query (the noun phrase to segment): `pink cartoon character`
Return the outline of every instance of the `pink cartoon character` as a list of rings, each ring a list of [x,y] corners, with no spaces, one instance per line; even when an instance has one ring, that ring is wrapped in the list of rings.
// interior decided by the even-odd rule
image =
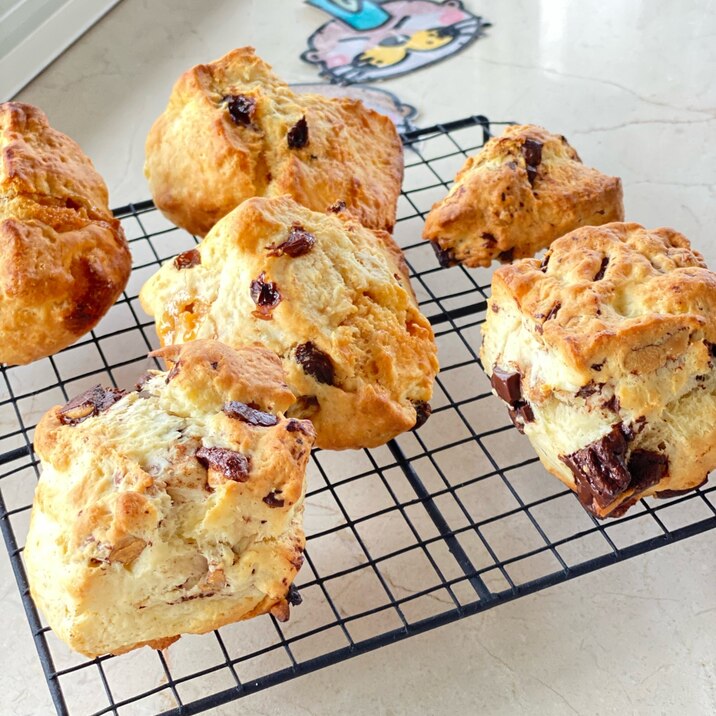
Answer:
[[[392,0],[382,3],[365,0],[307,0],[308,3],[327,11],[336,18],[324,24],[308,38],[309,49],[302,54],[303,60],[320,66],[322,75],[334,83],[345,84],[374,81],[394,77],[437,62],[457,52],[479,37],[489,24],[463,8],[461,0],[447,0],[441,3],[430,0]]]

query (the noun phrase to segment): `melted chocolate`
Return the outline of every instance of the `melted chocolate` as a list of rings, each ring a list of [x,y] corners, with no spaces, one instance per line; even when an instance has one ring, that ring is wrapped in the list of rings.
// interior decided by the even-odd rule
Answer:
[[[66,405],[59,409],[58,414],[60,422],[65,425],[74,426],[107,410],[127,393],[117,388],[104,388],[100,385],[96,385],[69,401]]]
[[[515,407],[520,402],[522,397],[521,388],[521,374],[516,371],[507,371],[497,366],[494,366],[491,378],[491,385],[499,397],[505,402]]]
[[[330,385],[334,384],[335,373],[333,364],[330,356],[319,349],[310,341],[296,346],[295,355],[296,360],[302,367],[304,372],[312,376],[320,383]]]
[[[594,501],[600,507],[604,508],[629,487],[631,476],[626,464],[627,443],[621,427],[621,423],[617,423],[608,434],[570,455],[559,456],[561,460],[568,466],[574,475],[579,499],[585,507],[591,508]]]
[[[284,506],[285,499],[277,497],[276,493],[272,491],[263,498],[263,502],[271,508],[279,508]]]
[[[223,99],[226,101],[228,111],[233,121],[238,125],[245,126],[249,126],[253,119],[255,113],[256,99],[240,94],[238,95],[228,95]]]
[[[245,455],[229,449],[217,447],[206,447],[202,446],[196,451],[195,455],[198,461],[206,468],[210,468],[222,473],[229,480],[240,482],[245,482],[248,480],[250,468],[250,459]]]
[[[432,412],[432,409],[429,403],[425,401],[413,401],[413,405],[416,411],[416,421],[413,427],[414,430],[418,429],[423,426],[430,416]]]
[[[594,277],[593,281],[599,281],[603,279],[606,271],[609,264],[609,257],[604,257],[601,263],[600,268],[597,273]]]
[[[530,139],[526,139],[523,144],[522,149],[522,153],[524,157],[529,181],[532,187],[537,176],[537,167],[541,164],[542,158],[542,152],[543,144],[536,140]]]
[[[299,149],[308,145],[309,141],[309,134],[307,122],[304,115],[288,132],[287,137],[288,147],[291,149]]]
[[[293,258],[296,258],[309,252],[313,247],[316,241],[316,236],[307,231],[300,225],[294,224],[291,228],[287,239],[279,245],[267,247],[268,255],[274,257],[279,257],[285,254]]]
[[[457,265],[458,261],[457,261],[453,252],[451,249],[442,249],[437,241],[430,241],[441,268],[448,268]]]
[[[223,406],[223,411],[228,417],[241,420],[241,421],[254,426],[265,427],[270,427],[278,424],[279,420],[276,416],[262,411],[256,407],[237,401],[230,401]]]

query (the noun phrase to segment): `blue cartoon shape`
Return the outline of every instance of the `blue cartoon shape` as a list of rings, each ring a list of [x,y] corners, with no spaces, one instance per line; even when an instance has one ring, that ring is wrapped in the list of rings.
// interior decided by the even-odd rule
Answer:
[[[303,60],[321,67],[320,74],[334,83],[344,84],[361,83],[391,78],[437,62],[458,52],[479,37],[490,24],[466,10],[460,0],[437,2],[433,0],[390,0],[378,6],[389,15],[389,19],[380,25],[364,30],[355,29],[350,22],[367,24],[366,3],[357,2],[309,0],[311,4],[346,19],[335,19],[326,23],[313,33],[308,40],[309,49],[301,55]],[[348,5],[354,7],[354,12],[346,15]]]
[[[374,29],[384,24],[390,20],[390,15],[378,4],[369,0],[306,0],[307,4],[320,8],[342,21],[353,29],[362,31]]]

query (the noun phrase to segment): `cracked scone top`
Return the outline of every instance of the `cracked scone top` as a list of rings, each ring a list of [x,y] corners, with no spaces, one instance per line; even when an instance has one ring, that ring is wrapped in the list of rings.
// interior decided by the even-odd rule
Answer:
[[[378,446],[427,419],[433,383],[438,368],[432,328],[419,309],[409,281],[402,253],[387,233],[367,230],[350,216],[312,212],[286,197],[247,200],[219,222],[198,246],[166,263],[143,287],[139,295],[144,309],[155,318],[158,335],[164,345],[211,337],[231,345],[258,342],[281,356],[288,384],[299,399],[287,414],[313,420],[319,447],[336,449]]]
[[[579,227],[624,220],[621,180],[583,165],[577,153],[562,135],[553,134],[535,125],[507,126],[501,137],[491,138],[478,153],[466,160],[447,196],[433,206],[426,219],[423,237],[432,242],[441,264],[447,267],[460,262],[470,267],[489,266],[494,259],[507,262],[520,258],[533,256],[557,238]]]
[[[147,138],[145,171],[156,206],[174,223],[201,237],[220,219],[248,197],[288,194],[301,204],[322,212],[339,200],[367,227],[392,231],[403,172],[402,145],[392,120],[367,108],[359,100],[295,94],[250,47],[235,49],[213,63],[199,65],[185,72],[175,84],[166,110],[155,122]]]
[[[55,632],[73,648],[88,656],[122,652],[147,644],[161,649],[184,633],[203,633],[233,621],[272,611],[278,618],[287,619],[291,585],[302,562],[304,543],[302,520],[305,470],[315,435],[311,423],[282,416],[295,398],[285,384],[278,359],[261,348],[232,349],[211,340],[160,350],[174,364],[171,372],[151,371],[132,393],[96,387],[62,407],[55,407],[42,418],[35,433],[35,448],[44,466],[36,491],[24,557],[32,596]]]
[[[599,227],[583,227],[555,241],[543,260],[525,259],[496,270],[482,340],[481,358],[497,395],[509,404],[512,421],[527,435],[546,468],[576,492],[584,506],[600,517],[621,513],[643,495],[669,495],[701,485],[716,464],[716,278],[684,236],[668,228],[648,230],[635,223],[614,223]]]
[[[0,103],[0,363],[25,364],[59,351],[93,328],[112,305],[126,285],[130,273],[131,257],[121,226],[109,210],[106,186],[89,159],[74,141],[51,127],[44,113],[34,106],[15,102]]]

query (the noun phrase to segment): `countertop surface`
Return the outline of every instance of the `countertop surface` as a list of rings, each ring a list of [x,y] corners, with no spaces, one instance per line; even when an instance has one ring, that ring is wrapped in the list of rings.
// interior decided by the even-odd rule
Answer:
[[[716,714],[716,533],[706,533],[272,688],[212,711],[218,714],[506,714],[526,712],[556,714]],[[627,218],[651,226],[670,225],[686,234],[711,266],[716,266],[716,244],[712,235],[716,219],[716,3],[707,1],[603,0],[467,1],[468,8],[493,23],[481,39],[446,61],[378,85],[418,108],[418,127],[479,113],[494,119],[536,123],[567,136],[586,163],[623,178]],[[216,58],[234,47],[250,44],[289,82],[320,82],[316,68],[300,60],[308,35],[328,19],[321,11],[295,0],[215,1],[199,3],[182,0],[124,0],[16,97],[44,108],[52,124],[78,141],[107,181],[113,207],[150,197],[142,171],[145,138],[152,122],[163,109],[175,78],[191,65]],[[0,569],[3,621],[0,714],[51,714],[52,706],[4,549]],[[119,713],[142,714],[174,705],[167,691],[151,706],[122,709]],[[87,708],[93,703],[90,685],[85,685]]]

